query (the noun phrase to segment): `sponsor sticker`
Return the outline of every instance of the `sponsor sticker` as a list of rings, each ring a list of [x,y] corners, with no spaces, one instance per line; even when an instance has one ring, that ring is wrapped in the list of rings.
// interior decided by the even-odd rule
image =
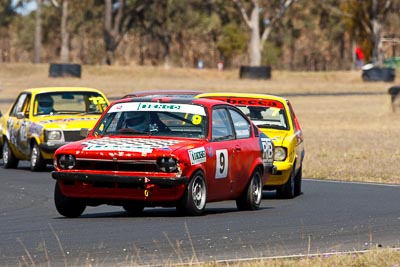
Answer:
[[[109,113],[124,111],[157,111],[176,112],[194,114],[204,116],[206,115],[204,107],[196,105],[184,104],[169,103],[147,102],[129,102],[127,103],[123,103],[117,104],[111,107],[108,112]]]
[[[212,98],[229,103],[234,105],[241,106],[257,106],[270,107],[274,107],[280,109],[284,109],[284,105],[280,102],[276,100],[257,98],[236,97],[223,97],[213,96],[210,98]]]
[[[191,165],[193,165],[206,162],[206,155],[205,148],[203,147],[199,147],[201,148],[197,148],[189,150],[188,151],[191,163]]]
[[[130,144],[124,145],[115,145],[111,144],[107,145],[102,145],[90,144],[83,148],[82,150],[87,150],[94,151],[98,150],[105,151],[126,151],[144,153],[150,153],[152,152],[152,148],[150,147],[141,146],[129,145]]]

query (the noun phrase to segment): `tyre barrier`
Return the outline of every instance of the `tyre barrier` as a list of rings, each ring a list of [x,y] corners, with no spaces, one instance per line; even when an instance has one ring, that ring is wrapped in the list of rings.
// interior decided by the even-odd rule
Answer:
[[[79,64],[74,64],[56,63],[52,63],[50,64],[49,73],[49,77],[74,77],[81,78],[81,65]]]
[[[271,77],[271,67],[269,66],[260,67],[248,66],[241,66],[240,69],[240,79],[270,79]]]
[[[388,89],[388,93],[390,94],[391,98],[391,103],[392,111],[395,112],[400,109],[400,86],[393,86]]]
[[[395,77],[395,69],[393,68],[384,68],[375,67],[368,69],[364,69],[362,72],[362,77],[363,81],[379,81],[390,82],[394,81]]]

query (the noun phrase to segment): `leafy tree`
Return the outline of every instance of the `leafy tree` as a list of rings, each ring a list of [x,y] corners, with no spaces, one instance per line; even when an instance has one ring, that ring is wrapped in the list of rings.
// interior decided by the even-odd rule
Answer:
[[[363,49],[366,53],[366,59],[377,65],[382,65],[383,61],[383,55],[381,37],[382,39],[383,28],[385,20],[389,12],[391,12],[391,7],[395,0],[349,0],[343,2],[342,8],[346,16],[346,25],[356,41],[362,45]]]
[[[122,39],[129,31],[133,26],[134,23],[146,8],[146,7],[152,3],[152,0],[104,0],[105,7],[104,12],[104,41],[106,53],[106,64],[111,65],[114,61],[115,51]]]
[[[224,26],[222,30],[222,36],[218,42],[218,48],[221,52],[225,61],[225,65],[229,65],[229,62],[238,51],[243,51],[247,46],[247,38],[243,34],[240,27],[235,23],[231,23]]]
[[[261,66],[261,57],[264,44],[269,37],[273,29],[289,7],[298,0],[273,0],[269,1],[255,0],[248,1],[232,0],[236,5],[239,10],[242,17],[247,26],[250,31],[249,51],[250,65],[253,66]],[[260,18],[263,23],[260,30]]]

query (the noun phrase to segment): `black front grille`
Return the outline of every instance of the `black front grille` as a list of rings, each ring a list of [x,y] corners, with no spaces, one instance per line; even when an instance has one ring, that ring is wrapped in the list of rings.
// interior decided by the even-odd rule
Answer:
[[[77,141],[82,139],[85,138],[80,135],[80,131],[64,131],[63,134],[64,132],[64,137],[66,142],[67,142]]]

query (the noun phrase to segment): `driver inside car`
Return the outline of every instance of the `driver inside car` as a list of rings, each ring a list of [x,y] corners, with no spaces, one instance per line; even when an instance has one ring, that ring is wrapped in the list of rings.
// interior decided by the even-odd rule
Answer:
[[[41,114],[49,114],[54,111],[53,108],[54,102],[52,97],[48,95],[44,94],[45,95],[40,95],[37,97],[38,101],[38,113]]]
[[[148,129],[150,122],[150,114],[147,112],[138,112],[132,111],[134,112],[129,112],[125,113],[125,119],[126,127],[135,131],[142,132],[146,131]]]

